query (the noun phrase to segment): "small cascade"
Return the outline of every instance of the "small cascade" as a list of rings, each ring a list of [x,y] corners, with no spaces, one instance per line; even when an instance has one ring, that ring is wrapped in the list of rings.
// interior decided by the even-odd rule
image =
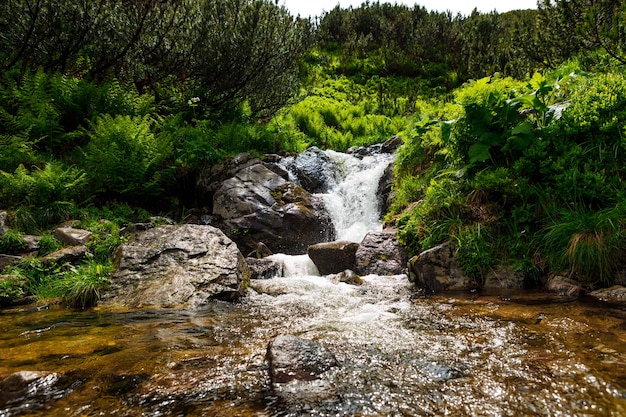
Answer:
[[[267,258],[277,262],[282,266],[282,277],[311,276],[319,276],[320,274],[317,268],[308,255],[296,255],[274,254],[267,257]]]
[[[376,152],[360,157],[330,150],[323,151],[317,150],[308,155],[306,171],[314,172],[321,177],[313,181],[327,188],[327,192],[316,194],[322,198],[335,228],[336,240],[345,240],[360,243],[368,232],[382,230],[380,206],[379,186],[385,171],[394,158],[393,154]],[[268,257],[281,265],[281,277],[319,276],[320,274],[316,266],[306,254],[294,255],[276,254]],[[292,156],[282,161],[281,166],[292,176],[291,180],[297,183],[298,179],[288,165],[295,163]]]
[[[334,171],[330,177],[334,183],[329,184],[329,191],[321,195],[331,216],[336,230],[337,240],[347,240],[359,243],[369,231],[377,231],[382,229],[379,197],[378,193],[380,181],[386,169],[393,160],[394,155],[382,153],[368,155],[360,159],[351,155],[328,150],[326,154],[333,163]]]

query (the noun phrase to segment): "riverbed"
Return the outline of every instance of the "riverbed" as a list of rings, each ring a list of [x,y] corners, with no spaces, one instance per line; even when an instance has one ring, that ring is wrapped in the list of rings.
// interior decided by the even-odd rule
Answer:
[[[23,370],[53,372],[48,386],[39,387],[0,409],[0,415],[57,416],[409,416],[626,416],[626,308],[586,299],[567,299],[539,293],[423,295],[403,276],[366,276],[361,287],[335,283],[325,276],[278,277],[254,283],[249,296],[239,303],[216,302],[198,310],[113,312],[93,310],[77,313],[55,305],[39,311],[22,308],[0,311],[0,377]],[[291,401],[277,395],[269,380],[265,356],[267,343],[280,334],[292,334],[322,343],[336,356],[340,366],[329,371],[324,397],[298,397]]]

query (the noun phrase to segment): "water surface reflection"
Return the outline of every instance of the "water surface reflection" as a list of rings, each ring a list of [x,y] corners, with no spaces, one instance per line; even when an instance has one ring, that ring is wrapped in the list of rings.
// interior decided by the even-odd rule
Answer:
[[[405,277],[367,276],[362,287],[335,284],[323,277],[278,278],[254,283],[252,292],[241,304],[216,303],[198,311],[72,312],[57,307],[42,311],[7,310],[0,313],[0,377],[24,370],[55,372],[57,379],[48,391],[34,392],[1,407],[0,416],[21,415],[81,416],[85,415],[154,416],[347,416],[508,416],[531,415],[560,416],[626,416],[626,311],[621,307],[592,302],[555,299],[528,293],[516,296],[460,294],[424,297],[417,296]],[[272,391],[264,358],[268,341],[280,334],[293,334],[325,344],[336,356],[341,366],[330,371],[323,396],[290,396]]]

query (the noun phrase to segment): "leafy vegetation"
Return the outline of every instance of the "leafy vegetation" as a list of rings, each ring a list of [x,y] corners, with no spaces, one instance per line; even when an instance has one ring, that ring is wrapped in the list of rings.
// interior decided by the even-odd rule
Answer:
[[[123,240],[120,228],[158,213],[180,219],[196,203],[194,188],[197,178],[224,159],[244,151],[256,154],[299,152],[311,146],[341,150],[380,142],[398,133],[405,141],[396,158],[395,200],[386,220],[397,224],[400,238],[414,254],[448,240],[457,244],[457,258],[467,274],[478,281],[497,263],[509,263],[531,280],[547,273],[566,274],[592,285],[611,285],[624,258],[625,214],[626,99],[624,9],[618,2],[570,0],[541,1],[537,9],[463,16],[388,3],[366,2],[359,7],[335,8],[315,21],[295,17],[272,0],[95,1],[7,0],[0,7],[0,209],[8,211],[10,231],[0,238],[0,252],[13,253],[23,249],[23,234],[40,233],[40,257],[62,247],[47,230],[70,218],[95,234],[88,247],[93,258],[72,266],[48,265],[33,257],[5,270],[0,281],[0,303],[34,294],[42,298],[63,298],[70,306],[84,308],[94,303],[107,280],[112,252]]]

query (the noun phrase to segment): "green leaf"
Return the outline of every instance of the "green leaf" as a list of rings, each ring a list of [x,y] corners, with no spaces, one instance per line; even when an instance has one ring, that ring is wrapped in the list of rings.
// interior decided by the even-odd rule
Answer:
[[[512,131],[512,135],[531,135],[532,133],[533,128],[532,124],[526,121],[517,125]]]
[[[468,153],[471,163],[481,162],[485,161],[491,157],[489,150],[491,145],[482,142],[478,142],[470,146]]]

